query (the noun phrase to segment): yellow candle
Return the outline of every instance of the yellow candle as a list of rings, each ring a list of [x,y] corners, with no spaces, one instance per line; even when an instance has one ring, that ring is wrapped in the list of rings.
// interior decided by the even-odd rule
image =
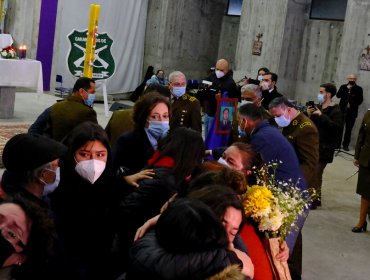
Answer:
[[[87,77],[92,78],[93,72],[93,66],[95,49],[96,39],[98,24],[98,20],[100,12],[100,5],[92,4],[90,7],[90,15],[88,29],[88,34],[86,44],[86,48],[84,66],[84,76]]]

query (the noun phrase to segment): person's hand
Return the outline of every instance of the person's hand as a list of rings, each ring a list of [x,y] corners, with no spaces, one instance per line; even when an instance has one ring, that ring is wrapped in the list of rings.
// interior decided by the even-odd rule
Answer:
[[[134,239],[134,241],[136,241],[144,236],[147,231],[152,227],[155,226],[160,216],[160,214],[152,218],[145,222],[142,226],[137,229]]]
[[[322,112],[316,107],[314,107],[314,111],[311,113],[319,116],[321,116]]]
[[[359,167],[359,160],[355,159],[353,162],[353,164],[357,167]]]
[[[278,254],[276,255],[276,259],[280,261],[280,262],[287,261],[289,257],[289,249],[286,242],[284,240],[280,245],[280,250]]]
[[[233,248],[232,251],[235,252],[235,253],[240,261],[242,261],[243,265],[243,267],[241,272],[246,276],[251,278],[252,280],[254,277],[254,266],[249,256],[245,253],[235,248]]]
[[[138,182],[144,179],[152,179],[155,174],[153,169],[146,169],[132,175],[124,176],[124,178],[127,183],[128,184],[135,187],[139,187],[139,186]]]
[[[306,110],[306,111],[309,117],[310,115],[311,117],[311,114],[315,111],[315,107],[311,106],[308,106]]]

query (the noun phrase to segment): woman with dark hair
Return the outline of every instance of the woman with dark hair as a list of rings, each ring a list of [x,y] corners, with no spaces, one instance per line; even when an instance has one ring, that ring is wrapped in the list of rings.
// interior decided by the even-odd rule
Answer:
[[[36,203],[24,198],[19,193],[0,199],[0,279],[63,279],[63,276],[57,278],[54,271],[50,271],[50,251],[54,244],[54,236],[55,238],[54,226],[44,210]]]
[[[265,74],[270,72],[268,68],[264,67],[262,67],[258,69],[257,74],[257,80],[260,81],[263,79],[263,75],[265,75]]]
[[[111,270],[110,262],[111,256],[110,252],[112,245],[115,231],[112,213],[118,205],[120,194],[116,186],[115,177],[112,171],[110,146],[104,128],[92,122],[85,122],[75,128],[63,139],[63,143],[69,148],[62,161],[61,172],[61,180],[59,186],[50,196],[51,207],[55,214],[57,225],[57,229],[73,269],[77,274],[76,279],[111,279],[109,274]]]
[[[159,144],[158,149],[149,161],[149,167],[153,168],[155,174],[153,179],[146,179],[141,181],[138,188],[124,198],[120,206],[119,213],[119,220],[122,221],[119,225],[119,231],[120,251],[127,262],[129,249],[133,242],[136,230],[146,221],[150,218],[160,213],[161,208],[175,193],[183,193],[186,186],[185,180],[200,166],[204,153],[204,146],[202,137],[199,132],[186,128],[181,127],[175,129],[165,138]]]
[[[149,179],[153,174],[152,170],[142,170],[146,165],[148,160],[153,156],[154,152],[157,148],[159,140],[166,136],[169,130],[170,108],[169,99],[158,93],[149,93],[135,103],[133,115],[133,120],[135,125],[134,129],[121,135],[118,139],[114,147],[113,154],[113,168],[122,179],[127,193],[131,192],[134,189],[127,186],[132,186],[137,187],[140,180],[145,179]]]
[[[220,221],[207,205],[199,201],[186,198],[181,198],[170,204],[160,217],[154,231],[149,232],[147,235],[135,243],[131,251],[132,268],[128,273],[126,279],[205,279],[219,272],[231,264],[240,264],[240,262],[232,251],[228,250],[229,241],[222,225]]]

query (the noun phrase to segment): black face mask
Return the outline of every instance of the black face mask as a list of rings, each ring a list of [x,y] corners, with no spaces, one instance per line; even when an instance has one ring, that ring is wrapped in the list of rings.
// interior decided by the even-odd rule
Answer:
[[[354,84],[355,86],[355,81],[349,81],[349,84],[353,86]]]
[[[15,253],[15,249],[9,241],[5,239],[1,233],[0,234],[0,268],[1,268],[6,260],[14,253]]]

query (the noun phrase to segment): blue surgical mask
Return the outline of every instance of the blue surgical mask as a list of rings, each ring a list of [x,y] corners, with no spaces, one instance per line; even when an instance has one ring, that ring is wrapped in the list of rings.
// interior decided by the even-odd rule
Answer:
[[[275,121],[278,125],[280,127],[286,127],[290,124],[291,120],[287,118],[283,115],[279,116],[281,117],[275,117]]]
[[[56,177],[55,178],[54,182],[49,184],[45,184],[44,187],[43,196],[45,196],[51,193],[58,187],[60,180],[60,167],[56,167],[58,168],[54,171],[49,169],[47,169],[53,172],[55,172]]]
[[[258,81],[262,81],[263,77],[262,75],[258,75],[257,79]]]
[[[186,87],[173,87],[172,90],[172,94],[176,97],[178,98],[184,95],[186,91]]]
[[[166,136],[169,130],[169,121],[147,121],[149,122],[149,126],[147,130],[149,134],[158,140]]]
[[[239,123],[238,128],[238,132],[240,137],[247,137],[248,135],[245,130],[246,125],[245,125],[243,130],[241,127],[241,123],[243,122]]]
[[[325,99],[324,101],[324,95],[320,93],[319,93],[317,97],[318,103],[320,104],[324,103]]]
[[[84,103],[88,106],[92,107],[93,104],[95,99],[95,94],[90,94],[89,92],[88,97],[85,101],[84,99]]]

